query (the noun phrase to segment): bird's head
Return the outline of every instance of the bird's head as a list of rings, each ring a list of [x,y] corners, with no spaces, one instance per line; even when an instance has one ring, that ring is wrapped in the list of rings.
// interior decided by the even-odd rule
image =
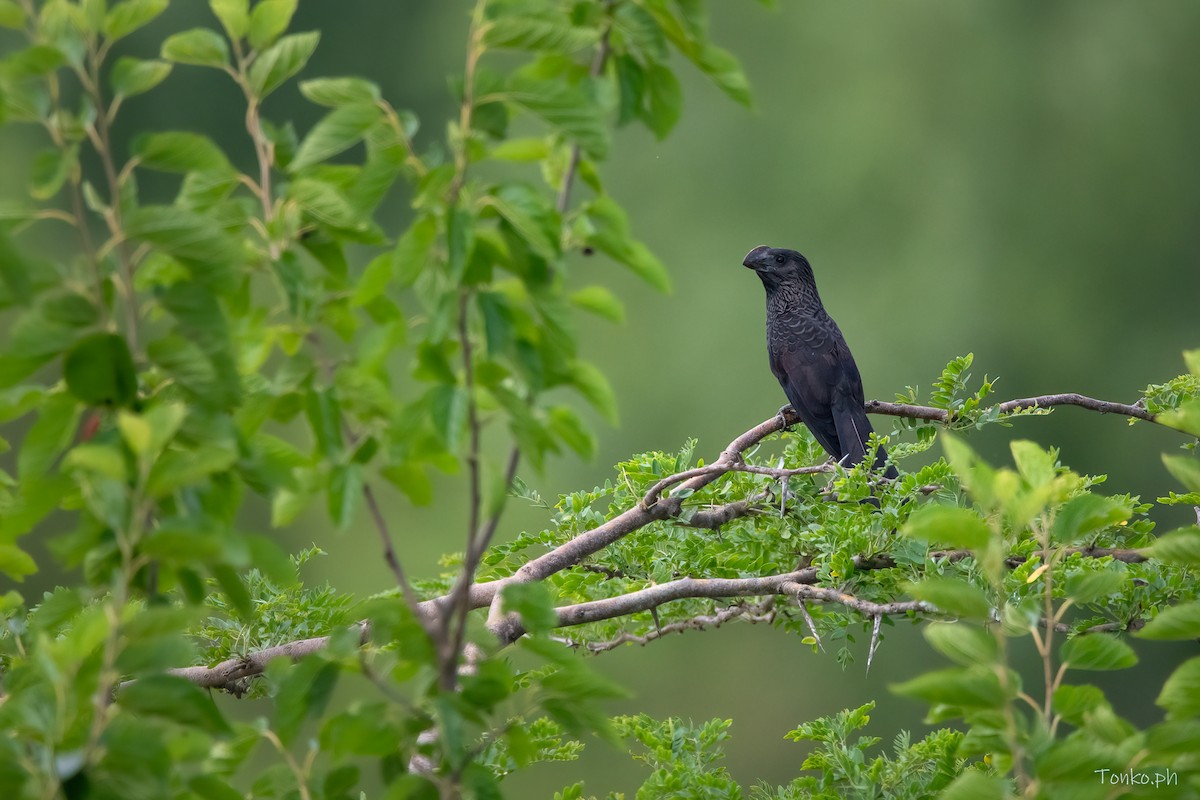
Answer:
[[[808,261],[800,252],[782,248],[773,248],[763,245],[756,247],[747,254],[743,262],[744,266],[754,270],[768,287],[774,286],[791,281],[812,280],[812,270]]]

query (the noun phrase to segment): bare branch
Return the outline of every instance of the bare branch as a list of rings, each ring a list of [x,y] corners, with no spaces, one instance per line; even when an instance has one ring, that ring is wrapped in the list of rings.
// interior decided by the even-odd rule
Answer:
[[[1072,405],[1103,413],[1114,413],[1150,422],[1156,422],[1155,416],[1140,406],[1100,400],[1076,393],[1064,393],[1009,400],[998,405],[999,412],[1003,415],[1026,409],[1047,408],[1064,405]],[[866,411],[870,413],[941,422],[952,421],[952,414],[946,410],[932,407],[871,400],[866,403]]]
[[[168,674],[184,678],[202,688],[223,689],[239,696],[244,693],[243,680],[263,673],[268,663],[278,658],[287,658],[295,660],[324,649],[329,644],[330,636],[321,636],[286,643],[232,658],[211,667],[195,666],[168,670]],[[365,640],[367,629],[363,624],[363,635]],[[126,686],[133,681],[126,681],[121,686]]]
[[[557,608],[557,627],[566,627],[610,619],[652,609],[671,601],[692,598],[722,598],[778,594],[785,584],[815,581],[816,569],[809,568],[784,574],[760,577],[727,579],[684,578],[666,583],[651,586],[619,596]],[[495,624],[489,623],[489,628],[502,644],[509,644],[524,635],[525,631],[518,616],[510,614],[505,616]]]
[[[822,602],[839,604],[860,612],[865,616],[879,616],[912,613],[910,612],[936,613],[936,608],[923,601],[901,601],[881,604],[860,599],[839,590],[809,585],[810,582],[788,581],[781,584],[780,591],[803,599],[814,600]]]

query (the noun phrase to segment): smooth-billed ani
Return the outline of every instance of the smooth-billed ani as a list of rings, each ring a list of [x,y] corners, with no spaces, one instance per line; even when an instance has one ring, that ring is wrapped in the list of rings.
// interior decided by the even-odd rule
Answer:
[[[840,463],[848,467],[864,460],[867,440],[873,429],[867,417],[861,376],[841,331],[822,306],[809,261],[801,254],[793,250],[759,246],[750,251],[742,263],[757,273],[766,290],[766,330],[770,366],[792,407],[820,444]],[[888,459],[884,448],[879,447],[872,468],[881,469]],[[892,479],[898,475],[895,467],[888,467],[885,476]]]

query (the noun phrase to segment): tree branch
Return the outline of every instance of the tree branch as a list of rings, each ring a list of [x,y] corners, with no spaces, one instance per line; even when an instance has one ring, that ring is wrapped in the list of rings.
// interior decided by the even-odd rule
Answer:
[[[1072,405],[1105,414],[1114,413],[1150,422],[1156,422],[1155,416],[1139,405],[1132,405],[1100,400],[1076,393],[1064,393],[1009,400],[996,406],[1002,415],[1028,409],[1047,408],[1063,405]],[[866,412],[871,413],[947,423],[955,418],[952,412],[934,407],[894,403],[876,400],[866,402]]]
[[[482,583],[470,583],[465,592],[469,610],[495,605],[489,622],[507,643],[522,633],[519,621],[499,615],[497,599],[504,585],[539,580],[578,564],[626,535],[653,522],[678,516],[684,500],[678,496],[661,497],[662,491],[677,484],[694,492],[731,471],[748,471],[775,476],[827,470],[826,464],[786,471],[767,468],[743,469],[742,453],[774,434],[799,421],[790,410],[763,421],[734,439],[711,465],[664,478],[632,507],[595,528],[526,563],[511,576]],[[616,597],[558,608],[558,625],[567,627],[648,610],[675,599],[790,594],[800,600],[837,603],[870,616],[931,611],[931,607],[916,600],[876,604],[833,589],[813,586],[819,572],[813,566],[782,575],[734,579],[683,578]],[[297,658],[325,647],[329,637],[317,637],[272,647],[210,667],[190,667],[171,671],[206,688],[235,688],[240,680],[260,674],[268,662],[279,657]],[[999,405],[1006,414],[1018,408],[1075,405],[1102,413],[1119,413],[1152,422],[1154,417],[1138,407],[1095,400],[1074,393],[1013,400]],[[668,633],[708,627],[751,612],[743,610],[735,614],[728,610],[663,626],[658,632],[641,636],[625,633],[608,643],[585,646],[599,653],[626,642],[647,643]],[[758,495],[696,512],[684,523],[693,527],[714,529],[732,520],[755,512],[764,495]],[[945,422],[945,410],[872,401],[867,404],[870,412]],[[1110,557],[1129,564],[1148,560],[1139,550],[1092,547],[1065,548],[1064,555],[1077,553],[1089,558]],[[435,620],[449,609],[452,593],[417,603],[416,612],[426,620]],[[857,570],[888,569],[897,565],[888,554],[855,557]],[[970,550],[941,550],[929,552],[929,558],[959,561],[972,555]],[[498,525],[498,515],[491,516],[477,540],[486,548]],[[1127,623],[1104,623],[1095,630],[1135,629],[1138,619]],[[1010,556],[1006,561],[1011,568],[1025,562],[1026,556]],[[509,482],[515,471],[515,458],[509,458]]]

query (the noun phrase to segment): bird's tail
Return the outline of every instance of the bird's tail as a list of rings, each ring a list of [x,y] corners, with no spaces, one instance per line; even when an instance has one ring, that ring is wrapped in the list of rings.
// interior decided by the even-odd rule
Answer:
[[[841,461],[846,466],[851,466],[862,461],[866,455],[866,447],[873,428],[862,406],[852,401],[836,403],[833,409],[833,414],[836,431],[843,451]],[[881,445],[876,451],[872,470],[882,471],[883,476],[890,479],[898,478],[898,472],[895,467],[887,464],[887,452]]]

